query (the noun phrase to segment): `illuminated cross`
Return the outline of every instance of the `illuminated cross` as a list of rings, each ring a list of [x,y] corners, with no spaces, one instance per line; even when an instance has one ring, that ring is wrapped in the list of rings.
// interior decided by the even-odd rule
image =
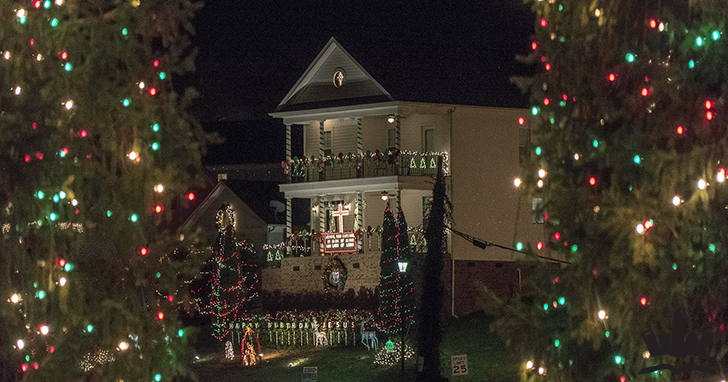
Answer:
[[[343,220],[344,216],[350,215],[348,210],[343,210],[342,208],[342,204],[338,204],[338,211],[333,211],[331,216],[338,217],[339,221],[339,226],[338,224],[340,234],[342,231],[343,233]]]

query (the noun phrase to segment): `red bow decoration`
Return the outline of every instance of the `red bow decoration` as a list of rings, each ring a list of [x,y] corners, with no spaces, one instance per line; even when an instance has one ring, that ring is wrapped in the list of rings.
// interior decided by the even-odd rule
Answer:
[[[344,156],[345,155],[341,152],[339,153],[338,154],[338,160],[340,164],[343,164]]]
[[[281,164],[285,175],[286,174],[290,174],[291,172],[291,167],[289,163],[285,161],[282,161]]]

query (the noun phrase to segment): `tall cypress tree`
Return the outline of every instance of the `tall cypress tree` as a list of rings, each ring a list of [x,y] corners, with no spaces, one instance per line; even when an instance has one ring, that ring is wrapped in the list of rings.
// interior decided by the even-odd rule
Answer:
[[[409,261],[410,252],[407,231],[407,224],[403,212],[399,210],[396,221],[388,205],[387,206],[382,227],[382,256],[379,263],[381,268],[379,290],[379,303],[377,326],[382,333],[392,336],[401,332],[403,326],[406,328],[413,318],[414,304],[412,299],[413,285],[409,273],[400,273],[398,263],[402,261]]]
[[[665,370],[647,377],[639,371],[661,364],[708,366],[724,377],[726,367],[728,307],[726,208],[728,197],[725,174],[728,110],[728,73],[724,68],[728,55],[728,38],[724,35],[728,11],[727,1],[628,1],[606,0],[595,2],[573,1],[530,1],[537,16],[530,62],[537,62],[542,70],[533,78],[520,82],[530,91],[537,139],[524,170],[524,183],[531,196],[543,198],[550,255],[570,262],[560,267],[538,262],[530,281],[534,305],[514,300],[494,328],[512,343],[521,356],[524,381],[546,374],[548,379],[566,381],[673,380],[707,380],[712,376],[700,371],[688,371],[679,376]],[[672,345],[686,342],[684,333],[704,330],[713,335],[706,352],[697,348],[698,338],[688,335],[688,356],[671,357],[650,353],[649,344],[657,344],[648,333],[672,333]],[[659,336],[661,348],[670,348],[670,335]],[[677,310],[684,318],[684,323],[672,319]]]
[[[173,93],[172,77],[192,67],[187,36],[191,30],[190,19],[197,6],[185,0],[79,1],[0,1],[0,260],[0,380],[170,381],[175,375],[185,374],[187,359],[184,331],[176,317],[182,294],[181,282],[199,270],[171,255],[180,238],[165,228],[171,219],[173,199],[183,200],[200,167],[199,142],[204,136],[183,108],[186,101]]]
[[[446,219],[449,218],[451,207],[446,191],[445,179],[442,170],[442,156],[438,160],[438,172],[435,182],[425,235],[427,242],[427,251],[424,261],[422,275],[422,287],[418,313],[418,356],[423,358],[422,372],[417,376],[417,382],[434,382],[448,380],[441,376],[440,349],[443,333],[443,327],[441,317],[445,289],[442,280],[442,274],[446,241]]]

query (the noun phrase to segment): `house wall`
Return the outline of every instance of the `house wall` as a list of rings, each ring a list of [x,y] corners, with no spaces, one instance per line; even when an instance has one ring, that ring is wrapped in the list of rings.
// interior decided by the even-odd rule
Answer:
[[[544,241],[543,224],[532,224],[531,201],[522,197],[521,190],[513,185],[513,179],[523,175],[519,165],[518,135],[519,131],[518,117],[527,117],[528,110],[519,109],[490,108],[457,106],[452,113],[452,149],[450,155],[451,187],[450,192],[453,205],[453,223],[455,229],[484,240],[509,247],[515,247],[516,242],[530,243],[535,249],[537,241]],[[459,260],[479,260],[504,261],[520,259],[523,255],[493,247],[481,250],[460,237],[454,237],[452,242],[454,257]]]

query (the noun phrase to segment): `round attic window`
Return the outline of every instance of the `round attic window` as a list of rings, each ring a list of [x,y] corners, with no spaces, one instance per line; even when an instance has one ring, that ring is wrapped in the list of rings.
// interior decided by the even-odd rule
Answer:
[[[343,69],[339,68],[338,68],[334,71],[333,78],[333,82],[334,86],[338,88],[342,86],[345,80],[345,73]]]

